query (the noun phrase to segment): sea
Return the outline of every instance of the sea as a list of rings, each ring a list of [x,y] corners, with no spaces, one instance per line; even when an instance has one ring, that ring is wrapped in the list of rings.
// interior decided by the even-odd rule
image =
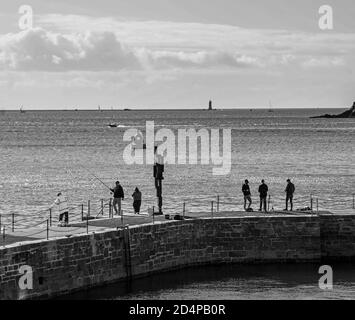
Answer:
[[[211,211],[211,201],[218,202],[220,212],[243,209],[242,184],[246,178],[250,181],[254,209],[258,208],[258,189],[261,179],[265,179],[270,191],[269,209],[275,211],[284,209],[286,179],[290,178],[295,185],[295,210],[311,206],[316,210],[326,210],[336,213],[354,213],[355,173],[355,119],[312,119],[310,117],[327,113],[336,114],[344,110],[337,109],[212,110],[149,110],[35,111],[0,111],[0,213],[3,224],[16,217],[16,228],[29,228],[48,219],[48,209],[60,191],[65,193],[71,206],[70,219],[74,220],[79,217],[82,206],[87,211],[90,202],[91,215],[99,214],[103,202],[107,214],[107,204],[111,195],[108,187],[113,187],[116,179],[122,183],[126,196],[122,206],[126,215],[132,213],[132,193],[137,186],[143,193],[142,212],[156,205],[156,194],[152,164],[129,165],[124,161],[123,154],[129,143],[122,138],[129,129],[136,128],[144,133],[147,121],[154,121],[155,129],[169,129],[175,133],[180,129],[231,129],[231,169],[229,174],[217,176],[213,174],[213,164],[165,164],[163,187],[163,212],[168,213],[181,213],[184,206],[187,214],[193,216],[194,212]],[[318,285],[318,265],[302,265],[222,266],[187,269],[135,281],[129,284],[123,283],[83,293],[86,298],[121,299],[212,299],[217,297],[223,299],[256,299],[301,298],[351,299],[355,297],[355,266],[351,264],[334,264],[335,285],[332,291],[321,290]],[[110,127],[113,122],[118,126]]]
[[[129,144],[122,139],[126,131],[135,128],[145,133],[147,121],[154,121],[155,131],[163,128],[172,130],[177,135],[177,129],[220,129],[220,144],[222,144],[223,129],[231,129],[231,157],[232,161],[230,173],[216,176],[213,172],[214,164],[202,165],[199,156],[197,164],[166,164],[163,183],[163,211],[169,213],[180,213],[185,205],[186,213],[211,210],[211,201],[219,202],[219,210],[243,210],[242,184],[245,179],[249,179],[254,203],[254,210],[258,208],[258,187],[262,178],[268,184],[270,197],[268,204],[270,210],[283,210],[286,181],[289,177],[296,186],[295,199],[295,210],[311,206],[315,209],[354,213],[355,173],[354,153],[355,119],[311,119],[310,117],[326,113],[340,113],[342,109],[215,110],[149,110],[35,111],[0,111],[0,211],[3,221],[9,220],[14,213],[17,220],[24,220],[22,227],[27,227],[48,218],[48,209],[55,199],[58,192],[64,192],[70,203],[72,217],[79,217],[82,203],[86,212],[89,200],[91,215],[99,214],[103,202],[107,213],[111,187],[119,180],[125,191],[126,197],[122,209],[128,214],[133,212],[131,196],[136,186],[143,192],[142,212],[157,205],[152,164],[127,164],[122,155]],[[118,124],[114,129],[108,126],[113,123]]]
[[[131,282],[119,282],[60,297],[59,299],[73,300],[80,299],[90,300],[94,299],[111,300],[219,300],[345,300],[355,300],[355,263],[333,263],[327,266],[328,270],[332,269],[332,277],[328,277],[328,286],[324,286],[324,272],[321,268],[321,264],[307,263],[309,264],[271,264],[249,265],[226,265],[197,267],[152,275],[141,279],[136,279]]]

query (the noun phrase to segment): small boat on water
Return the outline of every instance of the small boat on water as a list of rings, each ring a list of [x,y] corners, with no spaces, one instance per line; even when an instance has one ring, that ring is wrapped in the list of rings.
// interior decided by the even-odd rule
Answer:
[[[109,122],[108,127],[113,128],[117,128],[118,126],[118,125],[115,121],[114,116],[112,116],[110,123]]]
[[[274,111],[272,108],[272,104],[270,100],[269,103],[269,107],[268,111],[269,113],[273,113]]]
[[[147,150],[146,149],[146,144],[143,137],[141,135],[137,134],[133,139],[132,147],[134,150],[139,149]]]

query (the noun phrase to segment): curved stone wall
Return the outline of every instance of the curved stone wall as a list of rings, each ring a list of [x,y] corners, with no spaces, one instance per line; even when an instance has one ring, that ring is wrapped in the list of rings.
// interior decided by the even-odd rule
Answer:
[[[355,217],[351,216],[335,218],[338,216],[324,217],[306,215],[304,216],[289,216],[214,218],[167,222],[138,226],[86,235],[81,235],[46,241],[38,241],[20,245],[13,245],[0,249],[0,299],[19,299],[54,296],[133,277],[144,276],[154,272],[162,272],[194,265],[228,263],[252,263],[321,261],[323,251],[329,256],[341,256],[337,245],[333,249],[333,242],[327,240],[327,234],[320,229],[327,228],[330,239],[335,239],[342,230],[346,233],[338,238],[345,242],[344,236],[351,237],[352,245],[346,254],[349,258],[355,256],[354,234],[355,226]],[[33,271],[33,289],[22,290],[18,285],[20,277],[19,268],[24,265],[30,266]],[[349,225],[349,218],[352,222],[351,228],[339,228],[343,220]],[[337,226],[331,230],[330,223]]]

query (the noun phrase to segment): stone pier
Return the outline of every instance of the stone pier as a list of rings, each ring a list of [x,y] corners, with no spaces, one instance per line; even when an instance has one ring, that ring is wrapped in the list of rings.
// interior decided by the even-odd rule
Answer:
[[[330,214],[312,215],[276,215],[266,214],[255,216],[232,216],[219,213],[218,217],[203,217],[181,221],[160,221],[102,230],[96,229],[87,234],[74,234],[51,240],[43,239],[6,245],[0,248],[0,299],[27,299],[39,297],[52,297],[135,277],[148,276],[149,274],[183,268],[189,266],[212,264],[250,263],[320,262],[325,259],[342,260],[350,260],[355,258],[355,215],[334,215]],[[33,272],[33,289],[22,290],[19,285],[20,267],[25,265],[31,267]]]

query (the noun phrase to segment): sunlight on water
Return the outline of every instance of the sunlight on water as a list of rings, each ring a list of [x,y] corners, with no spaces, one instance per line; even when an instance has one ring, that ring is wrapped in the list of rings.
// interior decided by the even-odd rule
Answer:
[[[77,206],[91,200],[93,213],[100,211],[100,199],[110,198],[109,191],[91,176],[92,171],[110,186],[119,178],[127,194],[123,209],[127,212],[132,211],[131,195],[135,187],[139,186],[143,193],[143,211],[155,204],[155,193],[152,166],[127,166],[122,159],[122,153],[127,143],[123,142],[123,132],[130,127],[144,128],[146,120],[154,121],[157,129],[164,127],[174,130],[181,128],[232,128],[232,171],[230,175],[218,177],[212,175],[212,166],[190,165],[166,166],[163,188],[164,208],[166,212],[180,212],[185,199],[187,212],[210,210],[210,202],[220,195],[220,210],[242,210],[241,182],[246,178],[250,180],[254,198],[257,203],[257,188],[262,177],[268,183],[271,196],[270,209],[283,210],[285,181],[289,177],[293,179],[296,186],[295,202],[298,209],[310,205],[310,194],[317,198],[319,209],[327,209],[339,212],[353,212],[353,201],[355,164],[353,160],[355,124],[354,119],[308,119],[311,115],[322,114],[322,110],[281,110],[270,113],[264,110],[251,112],[247,110],[213,111],[213,116],[208,111],[159,111],[49,112],[3,112],[0,116],[0,174],[2,178],[0,185],[1,194],[0,212],[5,220],[12,213],[30,216],[30,222],[42,218],[38,211],[47,209],[59,191],[65,191],[72,205]],[[118,123],[119,128],[109,128],[107,124],[113,120]],[[80,214],[78,206],[72,214]]]

